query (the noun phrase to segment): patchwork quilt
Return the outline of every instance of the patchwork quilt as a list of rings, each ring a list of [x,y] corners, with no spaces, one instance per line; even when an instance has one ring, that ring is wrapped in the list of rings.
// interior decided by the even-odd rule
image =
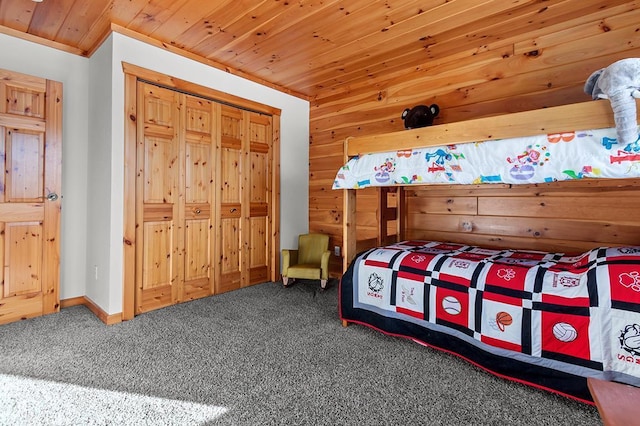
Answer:
[[[332,189],[355,189],[364,187],[439,183],[444,184],[476,184],[493,183],[528,184],[587,178],[625,178],[640,177],[640,141],[625,145],[618,144],[614,128],[538,135],[527,137],[475,142],[382,153],[372,153],[354,157],[337,172]]]
[[[340,286],[340,314],[342,319],[370,326],[387,333],[402,336],[458,355],[498,375],[588,402],[592,401],[585,381],[588,376],[640,386],[640,247],[599,248],[574,256],[557,253],[515,250],[496,250],[442,242],[405,241],[361,253],[343,276]]]

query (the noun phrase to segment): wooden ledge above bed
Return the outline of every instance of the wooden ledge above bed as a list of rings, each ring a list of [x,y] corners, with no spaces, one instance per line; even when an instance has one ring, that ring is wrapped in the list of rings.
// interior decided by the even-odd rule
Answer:
[[[614,126],[613,112],[609,100],[599,100],[507,114],[437,125],[428,127],[367,136],[350,137],[345,140],[345,156],[350,157],[363,153],[383,152],[462,143],[564,132],[570,130],[590,130]]]

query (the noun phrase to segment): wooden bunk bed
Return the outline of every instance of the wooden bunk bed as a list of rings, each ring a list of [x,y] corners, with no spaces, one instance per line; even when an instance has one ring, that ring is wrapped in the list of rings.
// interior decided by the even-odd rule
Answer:
[[[406,150],[423,147],[456,144],[479,141],[485,141],[542,134],[560,133],[570,129],[594,129],[611,127],[615,124],[609,101],[591,101],[581,103],[501,115],[410,130],[375,135],[347,138],[344,144],[345,162],[352,157],[366,153]],[[356,189],[345,189],[343,199],[343,271],[346,269],[357,253],[373,243],[384,241],[388,224],[392,221],[397,222],[394,227],[397,231],[398,238],[404,238],[407,217],[404,186],[397,186],[380,190],[378,214],[380,227],[378,238],[359,241],[356,230]],[[640,179],[628,179],[612,182],[594,179],[588,186],[593,187],[600,186],[640,188]],[[387,208],[387,196],[389,192],[397,194],[398,200],[395,208]],[[544,245],[534,244],[531,248],[546,249]],[[482,187],[501,186],[486,184]],[[619,244],[626,244],[625,240]]]
[[[555,359],[550,366],[529,355],[512,355],[507,344],[495,350],[495,340],[481,335],[479,312],[476,331],[448,322],[443,307],[448,297],[435,301],[420,293],[424,300],[421,312],[402,311],[397,299],[407,288],[395,281],[402,273],[404,258],[395,256],[395,251],[410,250],[439,262],[434,276],[441,274],[444,260],[434,254],[453,261],[460,258],[477,260],[481,263],[504,265],[506,260],[533,259],[540,250],[545,262],[553,258],[555,263],[532,262],[532,267],[569,274],[592,291],[599,285],[596,279],[598,265],[624,264],[625,271],[618,275],[632,277],[633,283],[620,282],[627,287],[638,286],[628,301],[600,299],[600,304],[628,311],[628,317],[606,326],[615,329],[606,346],[613,346],[625,337],[623,322],[640,331],[640,281],[640,221],[634,213],[640,205],[640,177],[620,179],[583,179],[524,185],[499,184],[451,185],[395,185],[377,188],[380,201],[377,211],[379,227],[377,239],[357,240],[356,189],[344,189],[343,230],[343,276],[340,286],[340,315],[344,325],[354,322],[456,354],[495,374],[590,403],[592,399],[587,388],[587,377],[624,382],[640,386],[640,355],[640,343],[637,350],[631,345],[610,349],[624,366],[616,369],[602,354],[586,356],[575,369],[569,355],[553,353]],[[574,241],[553,229],[542,232],[529,229],[523,235],[491,237],[491,228],[479,226],[477,231],[473,216],[462,221],[457,232],[422,231],[416,227],[418,213],[410,210],[433,192],[442,196],[457,192],[476,197],[515,191],[517,197],[535,197],[558,191],[559,199],[579,193],[583,199],[596,199],[601,195],[612,201],[610,221],[588,220],[589,205],[580,207],[588,219],[571,221],[573,228],[566,233],[581,235]],[[409,150],[538,135],[560,134],[568,130],[612,128],[614,121],[609,102],[590,102],[580,103],[378,135],[350,138],[345,141],[345,160],[368,153]],[[384,279],[394,280],[388,296],[377,293],[370,312],[359,297],[363,290],[353,283],[359,274],[364,280],[369,273],[369,293],[378,292]],[[397,268],[389,275],[370,273],[378,264],[395,262]],[[392,297],[393,315],[388,316],[380,303],[383,297]],[[504,331],[513,319],[508,315],[509,322],[492,319],[495,330]],[[491,275],[489,266],[481,266],[473,280]],[[614,298],[627,297],[618,295],[611,278],[611,290],[600,291]],[[435,279],[430,292],[434,293],[447,286]],[[596,305],[595,296],[584,293],[577,298],[592,299],[587,311]],[[557,337],[577,342],[573,329],[569,336]],[[425,283],[430,282],[433,271],[423,274]],[[451,335],[442,329],[452,325],[455,330]],[[431,302],[431,318],[427,319],[427,306]],[[449,291],[461,282],[447,283]],[[528,298],[545,297],[525,292]],[[376,283],[370,282],[373,275],[380,280]],[[475,287],[476,281],[461,287]],[[484,303],[481,298],[475,300],[476,305]],[[640,167],[640,157],[633,167]],[[541,277],[537,286],[544,287]],[[391,247],[378,248],[392,242]],[[511,297],[513,288],[505,293]],[[606,266],[613,270],[618,266]]]

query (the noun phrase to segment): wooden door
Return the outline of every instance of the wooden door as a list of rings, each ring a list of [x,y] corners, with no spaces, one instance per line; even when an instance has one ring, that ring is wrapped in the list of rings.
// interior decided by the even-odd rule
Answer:
[[[138,126],[137,167],[139,171],[136,188],[136,214],[138,226],[136,239],[143,242],[136,247],[136,314],[182,302],[211,295],[213,290],[213,275],[211,270],[212,236],[212,207],[215,155],[212,133],[216,121],[212,101],[142,82],[138,82],[138,115],[141,119]]]
[[[0,324],[59,311],[60,213],[62,121],[62,84],[57,82],[6,71],[0,70],[0,97],[4,102],[0,103],[0,154],[4,171],[0,176],[0,258],[3,262],[0,272]]]
[[[277,279],[279,256],[279,109],[249,101],[199,85],[123,63],[125,74],[125,181],[123,246],[124,250],[124,319],[130,319],[139,313],[188,300],[239,288],[248,285]]]
[[[143,242],[137,246],[136,261],[136,313],[140,313],[174,304],[178,297],[178,225],[180,216],[178,195],[179,175],[179,140],[178,93],[145,83],[138,83],[138,130],[137,165],[138,173],[136,191],[137,240]]]
[[[273,159],[272,155],[272,116],[248,112],[249,120],[250,164],[249,200],[250,204],[249,221],[249,284],[261,283],[269,280],[271,275],[271,268],[270,261],[272,248],[270,244],[272,231],[271,202],[273,189],[271,188]]]
[[[219,240],[217,257],[220,261],[216,292],[225,292],[249,285],[269,281],[271,274],[272,193],[272,143],[273,139],[272,116],[243,110],[224,104],[221,108],[219,132],[220,139],[219,212]]]
[[[246,257],[244,253],[243,234],[249,226],[247,206],[248,197],[246,172],[249,166],[247,153],[249,146],[245,135],[249,132],[245,127],[247,121],[243,110],[227,105],[221,105],[219,133],[220,147],[220,158],[218,183],[219,214],[218,212],[219,243],[216,248],[216,257],[219,261],[219,268],[216,281],[216,292],[220,293],[240,288],[248,279],[246,264]]]
[[[247,285],[268,281],[271,275],[272,209],[272,117],[139,81],[138,98],[136,208],[136,240],[143,243],[136,245],[136,314],[190,300],[236,289]]]
[[[214,289],[211,263],[214,247],[214,230],[212,226],[214,175],[216,161],[213,130],[216,126],[217,110],[211,101],[192,96],[184,95],[186,118],[184,126],[185,166],[184,181],[184,214],[184,289],[181,300],[190,300],[211,295]]]

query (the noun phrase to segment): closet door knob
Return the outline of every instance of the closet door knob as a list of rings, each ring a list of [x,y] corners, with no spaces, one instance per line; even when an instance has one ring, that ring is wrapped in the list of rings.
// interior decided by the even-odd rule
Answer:
[[[197,215],[201,213],[201,210],[199,209],[195,209],[195,214]]]
[[[50,201],[56,201],[58,199],[58,195],[56,193],[52,192],[53,193],[49,193],[46,198]]]

